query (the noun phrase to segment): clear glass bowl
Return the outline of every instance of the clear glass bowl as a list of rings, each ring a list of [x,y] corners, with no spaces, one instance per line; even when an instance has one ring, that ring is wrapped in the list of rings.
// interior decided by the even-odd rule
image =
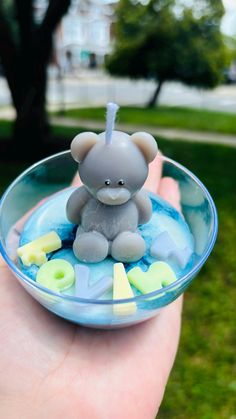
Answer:
[[[17,264],[16,248],[18,247],[16,229],[17,222],[22,219],[22,224],[30,217],[30,210],[45,198],[68,187],[77,169],[77,165],[72,158],[70,152],[66,151],[47,158],[35,164],[25,171],[12,183],[3,196],[0,205],[0,250],[7,264],[21,285],[41,304],[55,314],[75,323],[97,328],[116,328],[136,324],[154,316],[165,306],[169,304],[184,292],[197,274],[207,259],[214,245],[216,239],[218,226],[216,209],[210,194],[197,177],[184,167],[170,159],[163,157],[163,176],[170,176],[178,181],[181,193],[182,212],[192,232],[195,242],[195,251],[196,255],[194,264],[189,272],[180,278],[174,283],[160,290],[147,294],[124,300],[100,300],[84,299],[53,292],[40,285],[22,273]],[[125,309],[125,303],[136,302],[137,310],[132,314],[118,314],[114,307],[119,305]]]

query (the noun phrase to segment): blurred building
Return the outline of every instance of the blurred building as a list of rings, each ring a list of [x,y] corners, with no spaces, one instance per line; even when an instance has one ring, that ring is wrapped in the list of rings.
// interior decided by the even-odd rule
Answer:
[[[112,24],[114,20],[114,3],[118,0],[72,0],[71,5],[67,14],[62,20],[55,37],[55,56],[60,66],[66,74],[74,71],[79,67],[88,67],[93,68],[99,66],[103,63],[105,55],[109,53],[111,49],[112,33]],[[48,4],[48,0],[35,0],[34,6],[36,19],[39,23],[43,18],[44,14]]]
[[[229,36],[233,36],[236,37],[236,1],[234,0],[223,0],[223,2],[225,9],[225,14],[223,17],[221,24],[221,28],[223,33]]]

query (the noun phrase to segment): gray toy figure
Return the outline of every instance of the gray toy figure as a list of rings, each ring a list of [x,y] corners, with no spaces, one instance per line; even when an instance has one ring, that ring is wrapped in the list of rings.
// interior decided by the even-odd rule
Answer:
[[[155,157],[157,153],[157,147],[155,139],[149,133],[137,132],[130,136],[125,133],[113,130],[116,111],[118,107],[114,104],[108,104],[108,111],[106,132],[98,135],[91,132],[85,132],[76,136],[71,145],[71,152],[73,157],[79,164],[78,172],[84,185],[73,192],[67,203],[67,217],[73,223],[79,225],[73,247],[74,254],[80,261],[93,263],[102,261],[109,255],[119,262],[133,262],[139,260],[144,255],[146,248],[145,242],[138,231],[138,225],[146,223],[150,220],[152,213],[151,202],[146,192],[142,189],[148,174],[148,165]]]

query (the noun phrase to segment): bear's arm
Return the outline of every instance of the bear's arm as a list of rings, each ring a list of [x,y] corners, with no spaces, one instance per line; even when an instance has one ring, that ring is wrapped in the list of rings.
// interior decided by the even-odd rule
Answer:
[[[83,186],[75,190],[71,195],[68,200],[66,208],[66,212],[68,220],[74,224],[79,224],[81,219],[81,214],[83,209],[85,205],[88,201],[90,197],[90,195],[86,188]]]
[[[144,190],[142,190],[138,192],[133,199],[136,205],[138,210],[139,218],[138,222],[139,224],[143,224],[147,223],[150,219],[152,214],[152,206],[150,198],[149,199],[147,192]]]

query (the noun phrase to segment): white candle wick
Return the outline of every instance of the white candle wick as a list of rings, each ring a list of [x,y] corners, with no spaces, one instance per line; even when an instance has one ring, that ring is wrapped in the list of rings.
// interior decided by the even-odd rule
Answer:
[[[119,106],[116,104],[111,102],[107,104],[106,122],[105,141],[106,145],[107,145],[111,144],[112,140],[112,133],[114,129],[115,122],[116,116],[117,110],[118,112]]]

